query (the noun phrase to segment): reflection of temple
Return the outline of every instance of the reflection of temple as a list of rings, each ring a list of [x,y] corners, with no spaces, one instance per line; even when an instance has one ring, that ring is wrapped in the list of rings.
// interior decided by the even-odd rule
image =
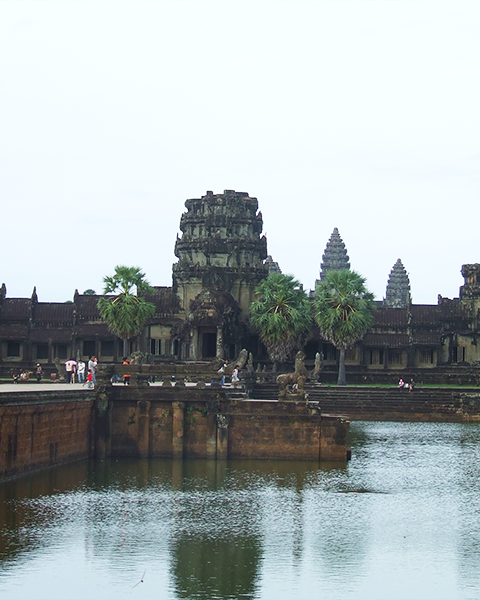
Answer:
[[[150,300],[156,305],[156,313],[142,334],[131,342],[131,349],[150,353],[153,361],[190,360],[207,360],[217,356],[233,358],[243,346],[253,353],[255,360],[267,361],[266,353],[249,326],[248,311],[257,284],[271,272],[280,270],[279,266],[267,253],[267,241],[262,233],[263,223],[257,200],[244,193],[227,190],[221,195],[208,192],[202,198],[187,200],[180,224],[181,234],[174,245],[178,261],[173,266],[173,287],[155,287]],[[385,299],[377,303],[374,325],[361,342],[347,354],[347,368],[358,372],[379,373],[387,370],[454,369],[480,361],[478,315],[480,307],[480,264],[464,265],[461,270],[466,282],[460,289],[460,297],[452,300],[440,297],[436,305],[412,305],[409,277],[399,258],[389,276]],[[59,303],[39,303],[35,288],[30,298],[9,298],[4,284],[0,289],[0,373],[7,375],[21,368],[31,369],[36,361],[54,369],[54,363],[73,357],[97,355],[103,362],[120,360],[122,346],[98,315],[97,305],[99,296],[74,293],[73,302]],[[350,260],[339,232],[335,227],[322,257],[319,283],[329,269],[350,268]],[[323,352],[325,370],[336,367],[337,354],[334,348],[321,340],[315,327],[306,347],[307,360],[312,360],[317,352]]]

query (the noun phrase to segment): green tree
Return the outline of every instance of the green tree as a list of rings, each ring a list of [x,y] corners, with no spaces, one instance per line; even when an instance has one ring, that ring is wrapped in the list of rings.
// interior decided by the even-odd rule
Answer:
[[[322,337],[333,344],[340,351],[338,385],[342,386],[346,385],[345,358],[345,353],[347,349],[353,346],[355,342],[362,338],[373,322],[374,297],[365,286],[366,279],[354,271],[346,270],[330,270],[315,291],[314,309],[315,319],[319,326]]]
[[[270,358],[274,363],[276,369],[276,362],[284,362],[293,350],[301,347],[310,328],[312,320],[310,302],[300,283],[291,276],[273,272],[258,285],[255,291],[257,297],[250,307],[250,318],[252,326],[258,331],[261,340],[267,349]]]
[[[137,267],[128,267],[120,265],[116,267],[114,276],[104,276],[104,296],[100,298],[97,305],[101,316],[107,323],[112,332],[123,340],[123,355],[128,356],[128,340],[140,332],[155,312],[155,305],[141,297],[142,294],[152,293],[153,289],[145,278],[145,274]]]
[[[96,295],[96,294],[95,290],[94,290],[90,288],[88,289],[87,289],[82,293],[85,295]]]

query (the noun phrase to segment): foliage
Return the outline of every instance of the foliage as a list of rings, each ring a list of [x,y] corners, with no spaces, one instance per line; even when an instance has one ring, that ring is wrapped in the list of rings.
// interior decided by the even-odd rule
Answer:
[[[271,273],[268,278],[258,285],[255,291],[257,297],[250,307],[250,318],[252,326],[258,331],[261,340],[267,349],[270,359],[274,362],[284,362],[292,351],[301,347],[310,328],[312,319],[310,302],[300,283],[291,276],[278,273]]]
[[[83,293],[83,295],[96,295],[96,293],[94,289],[88,288]]]
[[[124,343],[123,354],[127,356],[127,341],[142,330],[155,311],[155,305],[141,297],[141,294],[153,293],[153,289],[145,278],[145,274],[137,267],[116,266],[114,275],[104,277],[104,296],[98,300],[98,306],[101,316],[107,323],[111,331],[122,339]],[[106,294],[115,294],[110,297]]]
[[[340,363],[338,385],[346,385],[345,368],[345,350],[352,346],[357,341],[362,338],[373,322],[374,297],[365,286],[366,279],[354,271],[346,270],[330,270],[317,288],[314,304],[315,318],[319,326],[322,337],[333,344],[340,352]]]

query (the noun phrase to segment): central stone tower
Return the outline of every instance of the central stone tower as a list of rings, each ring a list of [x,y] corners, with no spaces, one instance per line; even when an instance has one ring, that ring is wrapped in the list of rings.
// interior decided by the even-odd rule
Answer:
[[[223,194],[214,194],[210,190],[200,199],[190,199],[185,202],[187,212],[183,213],[180,223],[181,237],[176,237],[175,254],[179,260],[173,266],[173,285],[184,310],[189,311],[191,302],[203,291],[208,289],[221,291],[231,294],[242,310],[247,313],[257,284],[268,276],[269,268],[264,262],[267,256],[267,241],[262,232],[263,227],[262,214],[258,210],[258,201],[245,193],[225,190]]]

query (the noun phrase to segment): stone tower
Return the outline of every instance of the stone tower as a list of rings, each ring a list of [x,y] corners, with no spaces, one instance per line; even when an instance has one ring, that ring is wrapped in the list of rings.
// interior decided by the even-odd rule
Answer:
[[[480,264],[476,263],[477,264],[466,264],[462,265],[461,273],[464,278],[464,285],[460,287],[460,299],[473,298],[480,298]]]
[[[390,273],[389,279],[386,290],[386,297],[383,303],[384,307],[397,308],[407,308],[411,301],[410,283],[408,275],[402,263],[401,259],[398,258]]]
[[[242,310],[247,313],[257,284],[268,275],[268,267],[264,262],[267,256],[267,241],[262,232],[263,227],[262,214],[258,210],[258,201],[246,193],[225,190],[223,194],[214,194],[210,190],[200,199],[190,199],[185,202],[187,212],[183,213],[180,223],[181,237],[176,237],[175,254],[179,260],[173,266],[173,285],[184,309],[189,310],[190,304],[202,291],[208,289],[220,291],[231,294]]]
[[[279,266],[278,262],[274,261],[271,255],[268,255],[265,261],[265,265],[267,266],[269,274],[274,273],[282,273],[282,272]]]
[[[326,246],[322,259],[320,270],[320,280],[316,280],[316,288],[329,270],[339,270],[350,269],[349,257],[344,243],[339,233],[338,228],[335,227]]]

